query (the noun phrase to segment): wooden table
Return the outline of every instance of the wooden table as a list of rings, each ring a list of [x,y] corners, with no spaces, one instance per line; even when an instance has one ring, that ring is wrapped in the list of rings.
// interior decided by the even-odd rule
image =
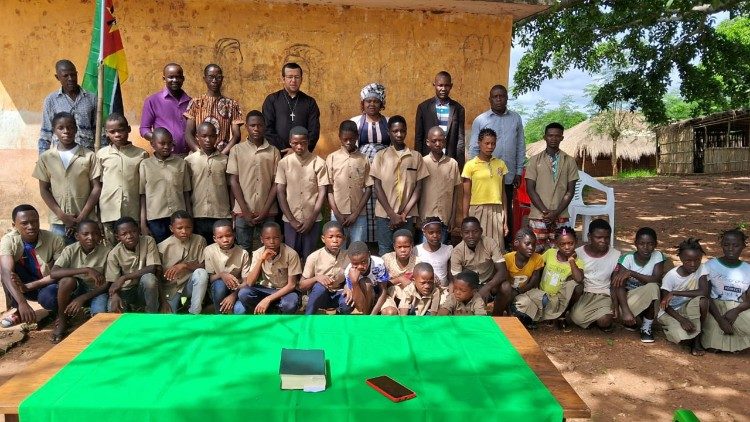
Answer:
[[[34,362],[26,367],[0,387],[0,414],[5,415],[6,422],[18,422],[18,408],[21,402],[50,379],[64,366],[74,358],[121,315],[103,313],[97,315],[77,329],[64,340]],[[564,418],[591,418],[591,411],[548,358],[521,323],[514,317],[495,317],[494,320],[529,366],[562,405]]]

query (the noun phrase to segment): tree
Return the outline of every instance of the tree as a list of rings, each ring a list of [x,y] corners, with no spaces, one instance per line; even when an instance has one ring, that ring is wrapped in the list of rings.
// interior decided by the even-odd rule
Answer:
[[[617,162],[617,149],[619,139],[624,132],[635,128],[637,116],[634,110],[633,105],[622,99],[615,98],[609,101],[595,116],[591,118],[591,129],[594,133],[609,136],[612,141],[612,151],[611,156],[612,176],[616,177],[618,173]],[[588,85],[585,90],[593,102],[603,85]],[[601,107],[595,104],[594,107]]]
[[[724,98],[728,106],[748,97],[750,81],[747,77],[750,60],[750,43],[744,44],[750,9],[750,0],[632,0],[628,1],[604,0],[559,0],[556,5],[543,12],[517,22],[514,26],[516,44],[528,50],[521,59],[514,77],[514,96],[538,89],[544,80],[562,77],[566,71],[576,68],[591,73],[598,73],[607,68],[617,69],[612,77],[597,92],[594,101],[603,111],[614,98],[622,99],[643,112],[649,123],[662,123],[668,119],[663,99],[671,82],[671,72],[675,67],[682,81],[681,93],[689,101],[695,101],[704,109],[715,102],[715,97]],[[735,23],[715,26],[716,14],[723,12],[736,16]]]
[[[530,143],[538,141],[543,138],[545,126],[552,122],[558,122],[568,129],[583,121],[588,117],[586,113],[576,108],[572,96],[564,96],[557,107],[552,109],[548,109],[549,103],[541,99],[535,106],[533,114],[524,124],[524,131],[526,142]]]
[[[700,114],[698,110],[698,105],[694,102],[688,102],[683,99],[677,91],[670,91],[664,96],[663,101],[668,122],[672,122],[686,119],[696,117]]]

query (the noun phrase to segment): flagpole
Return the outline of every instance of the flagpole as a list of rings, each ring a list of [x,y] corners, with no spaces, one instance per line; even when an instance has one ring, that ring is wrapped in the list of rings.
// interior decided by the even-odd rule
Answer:
[[[98,66],[97,91],[97,109],[95,133],[95,137],[94,141],[95,151],[99,150],[101,146],[101,141],[103,114],[103,104],[104,92],[103,94],[104,86],[104,65],[102,61],[99,61]]]

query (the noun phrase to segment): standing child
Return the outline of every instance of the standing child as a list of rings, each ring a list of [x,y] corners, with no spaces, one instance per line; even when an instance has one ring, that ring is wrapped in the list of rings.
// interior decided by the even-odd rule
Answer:
[[[128,139],[131,129],[126,118],[121,113],[112,113],[107,118],[105,125],[105,132],[110,145],[99,150],[96,155],[99,164],[95,176],[101,179],[102,188],[99,200],[99,210],[104,229],[105,238],[109,245],[117,244],[114,228],[114,222],[125,216],[139,220],[141,207],[139,190],[140,186],[139,167],[142,160],[148,158],[148,153],[142,149],[132,144]]]
[[[353,242],[347,251],[350,262],[344,270],[345,280],[344,296],[348,305],[353,307],[364,314],[377,315],[381,310],[387,298],[387,288],[390,277],[382,259],[376,256],[371,256],[368,246],[363,242]]]
[[[213,224],[220,219],[230,218],[230,211],[231,195],[229,187],[229,177],[227,173],[228,157],[218,151],[215,147],[217,140],[215,127],[210,123],[204,122],[197,126],[196,139],[200,148],[185,158],[185,162],[190,175],[192,190],[192,206],[194,226],[194,232],[203,237],[208,244],[213,243]]]
[[[420,260],[414,252],[413,243],[413,236],[411,232],[404,229],[400,229],[395,232],[393,236],[393,252],[389,252],[382,256],[383,261],[389,276],[390,285],[388,289],[388,297],[382,308],[381,313],[384,315],[395,315],[399,313],[398,304],[403,298],[405,289],[412,283],[414,274],[413,273],[415,266]]]
[[[185,161],[181,158],[172,154],[173,143],[171,134],[165,128],[158,128],[153,131],[151,144],[153,150],[153,156],[144,160],[140,163],[139,172],[141,207],[140,219],[144,235],[152,235],[158,244],[169,236],[170,215],[174,212],[180,210],[186,210],[190,202],[191,179]]]
[[[155,313],[159,311],[160,300],[157,274],[161,272],[161,263],[156,243],[152,237],[140,235],[140,231],[138,225],[132,217],[123,217],[114,224],[115,233],[119,242],[108,254],[106,272],[106,282],[110,283],[108,312],[121,313],[145,305],[145,313]]]
[[[710,289],[709,315],[705,322],[702,338],[702,343],[705,348],[731,352],[741,351],[750,347],[750,288],[750,265],[740,259],[743,250],[746,246],[747,237],[740,228],[723,231],[719,239],[723,252],[723,256],[709,260],[706,264]]]
[[[678,344],[683,341],[689,341],[692,355],[701,356],[705,354],[701,341],[701,329],[708,313],[709,306],[707,272],[706,267],[700,263],[705,253],[700,244],[698,239],[689,238],[678,245],[678,254],[682,265],[669,271],[664,277],[662,283],[662,298],[660,304],[661,311],[657,319],[661,325],[668,340]]]
[[[359,135],[356,123],[346,120],[341,123],[339,129],[339,138],[341,142],[341,148],[329,155],[325,160],[331,183],[328,187],[328,201],[331,208],[331,221],[339,221],[344,228],[347,244],[356,241],[366,241],[367,233],[367,224],[366,205],[372,193],[372,186],[373,182],[370,176],[370,165],[366,156],[357,150],[357,143]]]
[[[58,280],[58,314],[52,336],[52,342],[57,343],[65,336],[70,318],[76,316],[86,304],[90,303],[90,311],[92,316],[107,311],[108,294],[108,287],[104,276],[108,254],[111,249],[102,242],[102,234],[98,223],[92,220],[83,220],[78,224],[75,236],[77,241],[64,249],[52,268],[50,275],[53,279]]]
[[[265,124],[263,114],[257,110],[251,110],[246,117],[246,126],[248,133],[247,141],[237,145],[230,151],[227,172],[230,176],[230,184],[235,202],[233,211],[237,240],[240,246],[249,253],[260,247],[260,229],[265,222],[272,221],[278,213],[278,208],[276,204],[277,187],[274,182],[277,167],[280,160],[280,152],[265,139]]]
[[[419,205],[420,220],[424,221],[429,217],[437,217],[445,223],[442,234],[442,243],[449,243],[451,230],[454,228],[461,188],[461,175],[458,162],[444,153],[446,142],[446,136],[444,130],[438,125],[429,130],[427,137],[427,145],[430,153],[423,157],[424,164],[429,173],[428,177],[424,179]]]
[[[420,316],[431,315],[438,315],[438,310],[440,306],[442,293],[441,288],[435,285],[434,271],[429,263],[418,263],[414,268],[414,281],[405,288],[403,292],[403,297],[399,305],[398,311],[400,315],[416,315]]]
[[[172,235],[157,245],[164,269],[164,283],[161,288],[163,294],[173,313],[177,313],[183,297],[190,299],[189,314],[201,314],[203,300],[208,286],[209,276],[204,268],[204,250],[206,246],[206,241],[202,236],[193,233],[193,218],[184,210],[174,212],[171,216],[169,229]]]
[[[620,256],[620,251],[609,247],[612,230],[610,225],[606,220],[596,219],[589,224],[589,243],[576,249],[576,255],[583,261],[584,279],[584,292],[579,300],[572,308],[569,315],[570,321],[583,328],[588,328],[593,322],[606,333],[612,332],[614,319],[613,304],[611,297],[611,280]]]
[[[215,313],[244,313],[244,309],[238,309],[234,311],[236,299],[236,294],[232,297],[227,299],[231,292],[236,292],[239,286],[247,277],[250,271],[250,256],[248,252],[235,244],[235,237],[230,220],[219,220],[213,226],[213,237],[214,243],[206,247],[204,251],[205,268],[209,275],[210,291]]]
[[[493,156],[497,140],[497,133],[488,127],[479,131],[478,138],[479,154],[465,164],[462,175],[463,181],[463,216],[477,218],[487,237],[495,241],[500,249],[504,249],[504,237],[508,234],[507,213],[508,204],[503,200],[504,176],[508,173],[508,169],[504,161]]]
[[[300,284],[300,291],[309,291],[305,314],[312,315],[320,308],[337,308],[337,314],[351,314],[352,308],[347,304],[343,293],[344,269],[348,263],[347,253],[341,249],[346,241],[342,224],[336,221],[330,221],[323,226],[322,235],[323,247],[313,252],[308,258],[305,263]]]
[[[94,209],[101,193],[101,184],[96,172],[96,155],[91,151],[76,144],[77,127],[75,117],[66,111],[54,115],[52,122],[53,131],[58,140],[57,145],[41,154],[32,175],[39,180],[40,192],[42,199],[51,211],[49,215],[51,231],[64,238],[67,244],[75,242],[75,227],[82,220],[95,217]]]
[[[522,228],[515,234],[513,246],[515,250],[504,255],[504,258],[509,279],[513,287],[513,295],[511,303],[517,295],[538,289],[544,267],[544,260],[540,254],[536,253],[536,237],[531,229],[527,228]],[[511,307],[512,312],[518,316],[527,328],[536,328],[535,322],[531,318],[527,318],[525,314],[518,312]]]
[[[459,273],[454,277],[452,291],[447,297],[444,303],[439,306],[438,315],[487,315],[485,303],[481,296],[478,292],[479,288],[479,276],[473,271],[467,270]]]
[[[392,237],[394,232],[401,228],[413,231],[414,225],[414,218],[419,215],[417,204],[422,191],[422,181],[430,175],[419,153],[408,148],[405,143],[407,129],[406,120],[401,116],[397,115],[390,118],[388,122],[391,143],[389,147],[377,153],[371,167],[371,174],[373,178],[377,201],[375,213],[375,223],[379,254],[381,256],[392,251]]]
[[[493,239],[483,236],[483,231],[478,219],[474,217],[465,217],[461,226],[462,242],[455,247],[451,256],[451,272],[454,277],[459,273],[466,270],[470,270],[478,273],[480,286],[479,293],[485,302],[494,301],[493,315],[502,316],[511,300],[512,290],[511,284],[507,279],[507,272],[503,256],[499,247]]]
[[[244,283],[240,284],[238,291],[236,295],[242,309],[257,314],[265,314],[271,306],[283,314],[294,314],[298,310],[300,297],[296,289],[302,270],[300,260],[296,251],[282,242],[282,235],[280,226],[274,222],[265,223],[261,231],[262,247],[253,252],[251,261],[252,265],[251,270]],[[234,306],[237,314],[238,306]],[[236,294],[232,292],[231,297]]]
[[[655,314],[655,304],[659,299],[659,287],[664,271],[664,263],[666,259],[660,251],[655,250],[657,243],[656,231],[648,227],[643,227],[636,232],[635,241],[636,251],[621,256],[612,279],[612,285],[615,296],[616,310],[625,328],[632,331],[636,330],[636,317],[642,314],[643,320],[640,330],[641,341],[645,343],[653,343],[654,339],[651,328]]]
[[[584,274],[582,269],[584,265],[582,260],[577,257],[575,250],[577,239],[575,232],[572,228],[565,226],[558,228],[555,234],[556,248],[547,249],[542,255],[544,265],[539,288],[533,288],[516,296],[514,306],[517,312],[523,315],[522,319],[527,318],[532,321],[553,320],[557,319],[558,327],[567,331],[567,324],[564,315],[579,299],[583,291]]]
[[[326,196],[327,187],[330,183],[325,161],[308,150],[308,131],[304,127],[296,126],[290,131],[290,143],[293,153],[286,156],[279,162],[276,175],[277,192],[279,205],[283,213],[284,229],[284,241],[298,253],[304,261],[312,253],[320,236],[321,209]]]
[[[452,245],[442,243],[444,225],[438,217],[427,217],[422,224],[422,230],[424,242],[416,247],[416,253],[420,261],[428,263],[433,267],[437,285],[442,288],[444,292],[448,289],[450,282],[450,275],[449,271],[450,265],[450,260],[453,249]]]

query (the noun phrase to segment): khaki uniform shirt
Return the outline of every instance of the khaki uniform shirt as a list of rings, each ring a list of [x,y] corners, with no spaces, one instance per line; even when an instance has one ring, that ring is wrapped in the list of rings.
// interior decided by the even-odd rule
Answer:
[[[483,236],[479,241],[473,251],[463,241],[454,248],[451,257],[451,272],[454,276],[464,270],[471,270],[476,272],[479,276],[480,284],[485,284],[494,276],[494,264],[504,262],[504,257],[498,245],[493,239]]]
[[[139,191],[140,183],[139,170],[140,162],[148,157],[148,153],[144,150],[131,144],[119,149],[112,145],[103,148],[96,153],[97,160],[99,164],[94,177],[101,177],[102,189],[99,201],[99,208],[102,222],[112,222],[124,216],[133,217],[136,221],[140,221],[140,198]]]
[[[318,275],[322,275],[330,277],[334,279],[338,276],[343,273],[344,268],[349,264],[349,259],[345,250],[340,250],[337,256],[333,255],[324,247],[311,253],[306,260],[302,274],[302,278],[307,279],[312,278]],[[341,280],[343,285],[343,276]]]
[[[184,198],[184,191],[191,191],[191,182],[186,163],[182,158],[173,155],[163,160],[153,157],[143,160],[140,165],[140,194],[146,195],[146,212],[147,220],[152,220],[170,217],[175,211],[187,209]]]
[[[236,277],[241,282],[247,277],[250,271],[250,256],[247,251],[236,245],[231,249],[226,251],[221,249],[218,244],[214,243],[206,247],[203,254],[205,267],[206,271],[211,275],[217,274],[223,272],[229,273]]]
[[[356,150],[350,154],[343,147],[329,155],[325,160],[332,186],[334,201],[339,211],[343,214],[347,215],[352,213],[363,197],[365,188],[373,185],[373,181],[370,177],[370,165],[366,156],[360,152]],[[366,212],[366,208],[362,208],[362,214]]]
[[[429,172],[425,166],[421,154],[406,147],[398,152],[393,146],[389,147],[378,152],[373,161],[370,172],[371,177],[379,179],[388,202],[395,213],[401,211],[416,188],[417,182],[429,176]],[[377,200],[375,215],[382,218],[388,218],[385,208]],[[408,217],[419,216],[418,205],[415,205],[409,213]]]
[[[559,206],[561,201],[567,190],[568,183],[579,179],[577,164],[574,159],[562,151],[559,151],[557,173],[557,180],[553,179],[552,167],[546,152],[543,151],[530,158],[526,166],[526,171],[525,178],[536,182],[535,189],[540,198],[546,207],[551,210],[555,210]],[[529,218],[539,219],[542,218],[542,213],[532,203]],[[566,207],[562,212],[559,217],[566,218],[570,216]]]
[[[330,184],[325,161],[316,155],[310,154],[304,161],[295,154],[291,152],[279,162],[275,180],[277,184],[285,185],[287,201],[291,212],[295,219],[301,222],[308,218],[312,215],[320,186],[326,186]],[[315,217],[317,221],[321,221],[320,213]],[[288,222],[287,216],[283,216],[283,221]]]
[[[419,205],[420,218],[423,220],[428,217],[439,217],[444,224],[448,223],[452,216],[454,197],[454,188],[462,183],[460,170],[456,160],[445,155],[437,162],[431,154],[427,154],[423,159],[425,166],[429,172],[429,176],[423,182],[421,195]]]
[[[201,236],[196,234],[192,234],[189,240],[183,242],[172,235],[157,245],[164,271],[177,264],[185,262],[195,262],[202,263],[204,260],[204,250],[206,247],[206,240]],[[182,292],[192,272],[186,270],[178,274],[176,279],[172,281],[165,280],[165,284],[163,286],[164,292],[168,297],[172,297],[177,292]]]
[[[65,247],[62,252],[59,258],[54,262],[54,266],[66,269],[78,269],[90,267],[103,275],[106,273],[107,258],[111,248],[103,244],[98,244],[91,252],[86,253],[78,241]],[[95,283],[93,279],[84,274],[80,274],[75,277],[84,282],[88,287],[92,289],[96,287]]]
[[[436,315],[440,305],[440,301],[442,293],[442,289],[436,285],[432,292],[432,293],[425,296],[422,296],[417,290],[414,284],[411,284],[403,289],[403,296],[399,304],[399,309],[404,309],[412,311],[419,316],[423,316],[429,313],[431,315]]]
[[[230,218],[230,207],[229,188],[226,173],[228,162],[228,157],[218,151],[208,156],[200,149],[186,156],[185,161],[190,174],[192,189],[192,204],[193,218]]]
[[[252,212],[261,212],[275,181],[275,176],[278,165],[281,158],[279,150],[264,140],[263,144],[259,148],[249,141],[243,142],[234,146],[230,151],[227,167],[227,173],[238,176],[244,199]],[[278,214],[278,208],[275,200],[269,211],[273,215]],[[235,200],[233,212],[241,214],[241,209]]]
[[[40,157],[33,172],[32,177],[50,184],[53,197],[65,214],[79,214],[88,200],[93,186],[92,182],[96,177],[97,160],[94,153],[84,147],[78,146],[72,158],[67,169],[64,167],[57,148],[53,148],[44,152]],[[49,224],[63,224],[56,214],[50,211],[49,216]],[[97,219],[96,212],[92,212],[84,218]]]
[[[448,311],[450,315],[460,314],[487,315],[486,306],[481,296],[476,292],[473,297],[466,303],[461,302],[456,299],[453,294],[449,294],[444,303],[440,307],[440,309],[444,309]]]
[[[404,275],[411,275],[416,264],[420,262],[415,250],[413,250],[408,263],[403,269],[398,262],[395,252],[390,252],[383,255],[382,258],[391,280]]]
[[[46,230],[39,230],[37,242],[35,246],[36,253],[39,263],[42,276],[46,276],[50,274],[51,266],[61,254],[65,246],[62,238]],[[0,238],[0,256],[12,256],[14,263],[22,259],[24,250],[23,241],[20,233],[15,228]]]
[[[279,252],[274,258],[269,261],[262,261],[261,257],[265,249],[265,245],[253,251],[252,256],[253,265],[262,264],[260,277],[255,284],[264,287],[279,289],[287,285],[289,277],[300,275],[302,272],[301,262],[299,256],[295,250],[285,244],[282,244]]]
[[[110,283],[114,282],[121,276],[135,272],[152,265],[162,265],[155,240],[149,236],[140,236],[138,243],[133,251],[128,250],[123,243],[118,243],[110,252],[107,259],[106,277],[106,281]],[[128,290],[137,286],[139,282],[138,278],[133,280],[129,280],[123,285],[122,290]]]

